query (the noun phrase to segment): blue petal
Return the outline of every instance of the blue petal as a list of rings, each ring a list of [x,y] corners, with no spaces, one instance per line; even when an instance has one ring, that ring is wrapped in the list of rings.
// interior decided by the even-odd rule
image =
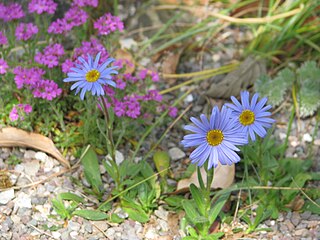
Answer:
[[[248,109],[250,108],[249,99],[249,93],[248,91],[244,91],[242,92],[241,93],[241,100],[242,106],[245,108],[243,109]]]
[[[201,129],[206,132],[209,130],[211,130],[205,126],[202,122],[197,119],[193,117],[190,118],[190,119],[195,125]]]
[[[98,68],[98,64],[100,59],[101,53],[100,51],[96,56],[95,60],[93,64],[93,68],[96,69]]]
[[[201,133],[205,134],[207,132],[197,127],[191,125],[187,125],[183,128],[186,130],[191,131],[197,133]]]

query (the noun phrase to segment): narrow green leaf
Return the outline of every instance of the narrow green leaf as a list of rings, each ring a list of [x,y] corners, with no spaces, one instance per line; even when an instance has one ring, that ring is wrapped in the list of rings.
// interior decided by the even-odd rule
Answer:
[[[212,223],[215,221],[221,210],[223,206],[224,206],[230,195],[230,193],[226,193],[222,195],[218,198],[218,199],[213,205],[209,212],[209,222]]]
[[[131,219],[137,221],[141,223],[144,223],[148,221],[149,220],[149,216],[143,211],[140,211],[136,209],[130,208],[128,208],[124,207],[123,210],[128,213],[128,214],[130,218]]]
[[[62,200],[71,200],[77,203],[82,203],[84,202],[83,198],[82,198],[79,196],[73,193],[67,192],[63,193],[61,193],[59,194]]]
[[[100,171],[98,158],[92,147],[88,146],[87,150],[81,159],[81,162],[84,168],[84,174],[88,183],[92,186],[93,190],[97,195],[101,195],[101,190],[103,187]]]
[[[86,219],[91,220],[97,221],[100,220],[104,220],[108,218],[108,215],[106,213],[96,210],[90,210],[82,209],[80,210],[76,210],[71,214],[79,216]]]
[[[188,220],[194,224],[197,223],[193,220],[200,216],[196,209],[195,208],[195,207],[191,202],[190,200],[183,200],[182,203],[182,205],[186,213],[186,218],[187,216]]]
[[[193,183],[190,185],[190,189],[193,199],[194,199],[197,206],[199,210],[201,215],[204,216],[206,215],[205,210],[206,212],[206,208],[205,199],[200,189],[198,189]]]
[[[110,221],[114,223],[122,223],[125,219],[124,218],[120,218],[117,214],[113,213],[111,215]]]

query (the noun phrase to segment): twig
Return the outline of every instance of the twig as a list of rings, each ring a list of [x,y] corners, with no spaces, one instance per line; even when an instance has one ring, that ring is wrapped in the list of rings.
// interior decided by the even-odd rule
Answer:
[[[33,228],[40,233],[52,238],[54,238],[54,236],[47,233],[43,231],[35,226],[31,224],[27,225]]]
[[[316,206],[319,208],[320,208],[320,205],[310,198],[302,189],[302,188],[299,187],[299,186],[294,179],[293,177],[292,179],[293,181],[296,186],[298,187],[299,191],[301,191],[302,194],[310,201]]]
[[[108,237],[104,231],[92,222],[90,222],[93,226],[103,234],[106,238],[107,239],[111,239],[109,238]]]

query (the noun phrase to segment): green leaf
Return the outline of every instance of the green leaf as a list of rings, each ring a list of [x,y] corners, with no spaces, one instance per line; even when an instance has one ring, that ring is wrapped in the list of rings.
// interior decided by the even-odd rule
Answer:
[[[198,217],[200,217],[200,216],[195,207],[191,202],[190,200],[183,200],[182,203],[182,205],[186,213],[186,216],[189,221],[190,222],[194,224],[197,222],[193,221]]]
[[[193,227],[189,226],[188,228],[187,226],[187,230],[188,234],[192,235],[190,236],[197,239],[198,239],[198,235],[196,231]]]
[[[137,209],[131,208],[123,207],[123,210],[128,213],[128,214],[130,218],[131,219],[137,221],[141,223],[144,223],[148,221],[149,220],[149,216],[143,211]]]
[[[168,171],[163,171],[162,173],[161,171],[169,168],[170,164],[170,158],[168,153],[164,151],[157,151],[153,156],[153,160],[155,164],[156,168],[158,172],[161,172],[160,175],[161,177],[165,177],[168,173]]]
[[[77,203],[82,203],[84,202],[83,198],[82,198],[79,196],[73,193],[67,192],[63,193],[61,193],[59,194],[62,200],[69,200],[73,201]]]
[[[228,199],[230,195],[230,191],[229,193],[226,193],[220,196],[216,202],[215,201],[209,212],[209,221],[211,224],[215,221],[221,210],[225,204]]]
[[[182,202],[184,199],[184,197],[180,196],[172,195],[174,196],[170,196],[164,199],[165,202],[171,207],[182,207]]]
[[[156,179],[157,178],[156,175],[153,170],[149,163],[148,163],[145,161],[144,161],[140,164],[142,164],[141,173],[142,174],[144,178],[146,178],[150,177],[154,175],[155,176],[148,181],[151,185],[151,187],[155,187]]]
[[[70,217],[70,215],[63,203],[61,198],[59,196],[55,199],[52,199],[51,201],[54,209],[57,213],[62,219],[65,219]]]
[[[88,183],[92,186],[94,193],[98,195],[99,196],[102,194],[101,191],[103,189],[103,185],[100,172],[99,163],[98,158],[92,147],[89,146],[84,154],[81,159],[81,162],[84,168],[84,174]]]
[[[117,214],[113,213],[111,215],[110,221],[114,223],[122,223],[125,219],[118,216]]]
[[[307,181],[312,179],[312,178],[311,174],[302,172],[300,173],[299,173],[293,178],[292,182],[289,187],[295,188],[299,187],[300,188],[304,187],[304,186]],[[300,190],[282,190],[283,195],[285,199],[285,202],[288,202],[292,200],[296,195],[299,191]]]
[[[108,218],[108,215],[106,213],[96,210],[90,210],[82,209],[80,210],[76,210],[71,214],[79,216],[86,219],[91,220],[97,221],[100,220],[104,220]]]
[[[307,200],[304,206],[304,210],[307,211],[309,211],[315,214],[318,214],[319,216],[320,212],[320,199],[318,199],[314,202],[316,203],[314,203],[309,200]]]
[[[201,189],[198,189],[193,183],[190,185],[190,189],[193,199],[194,199],[197,206],[199,210],[201,215],[204,216],[206,215],[205,210],[206,212],[206,205],[204,196],[201,192]]]

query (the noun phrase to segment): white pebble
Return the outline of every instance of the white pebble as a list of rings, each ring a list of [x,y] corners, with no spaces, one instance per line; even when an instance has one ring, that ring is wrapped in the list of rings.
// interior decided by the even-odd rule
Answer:
[[[12,189],[11,189],[4,191],[0,192],[0,204],[4,204],[4,205],[6,204],[15,197],[14,192],[14,190]]]

